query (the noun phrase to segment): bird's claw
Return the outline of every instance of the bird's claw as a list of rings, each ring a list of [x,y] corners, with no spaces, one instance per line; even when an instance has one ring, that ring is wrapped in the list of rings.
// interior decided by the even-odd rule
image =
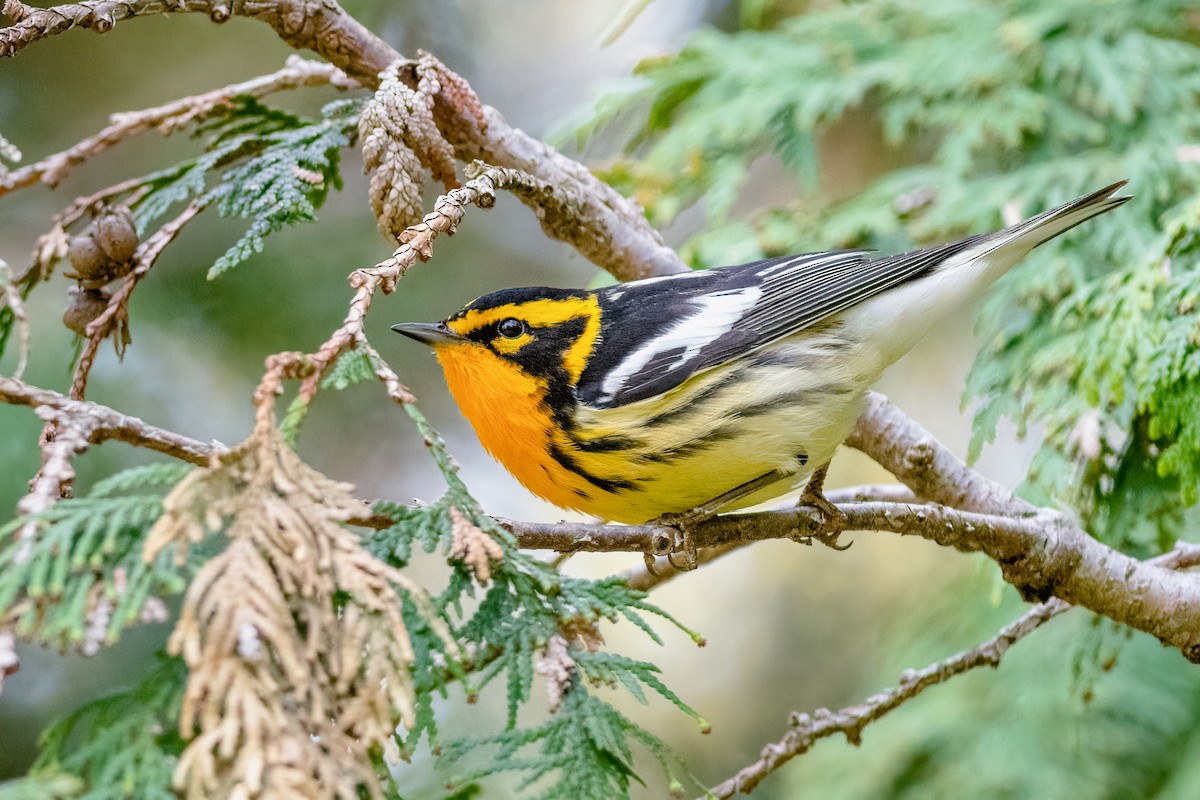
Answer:
[[[798,502],[798,506],[812,508],[820,515],[821,520],[816,530],[796,537],[802,543],[810,545],[815,541],[840,552],[848,549],[854,542],[839,543],[838,539],[845,530],[848,516],[821,493],[820,489],[810,492],[807,487]]]
[[[700,520],[686,513],[681,514],[667,514],[653,520],[652,524],[672,529],[675,534],[670,548],[666,555],[669,564],[678,571],[690,571],[696,569],[698,565],[698,549],[690,530],[691,526]],[[678,553],[682,558],[681,562],[675,559]],[[648,553],[647,562],[651,561]]]

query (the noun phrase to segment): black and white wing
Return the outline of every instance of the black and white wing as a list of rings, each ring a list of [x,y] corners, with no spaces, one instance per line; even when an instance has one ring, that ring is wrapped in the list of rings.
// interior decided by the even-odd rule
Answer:
[[[603,348],[594,354],[577,387],[579,401],[597,408],[614,407],[644,399],[675,387],[694,374],[740,356],[809,327],[887,289],[929,273],[948,258],[979,242],[983,237],[974,237],[952,244],[869,261],[867,251],[839,251],[783,257],[741,265],[621,284],[601,290]]]

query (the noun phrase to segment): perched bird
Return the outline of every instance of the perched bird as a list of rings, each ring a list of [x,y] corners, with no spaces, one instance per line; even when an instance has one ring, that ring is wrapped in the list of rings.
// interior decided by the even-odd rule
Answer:
[[[1130,199],[1115,195],[1122,181],[1001,231],[881,259],[856,250],[803,254],[631,282],[594,290],[535,287],[502,290],[477,299],[439,324],[396,324],[392,329],[433,347],[457,404],[473,425],[483,446],[530,491],[558,506],[629,524],[659,519],[674,524],[768,500],[808,482],[801,502],[819,507],[835,539],[839,512],[820,494],[826,466],[861,414],[866,393],[883,371],[952,313],[966,306],[1037,245]]]

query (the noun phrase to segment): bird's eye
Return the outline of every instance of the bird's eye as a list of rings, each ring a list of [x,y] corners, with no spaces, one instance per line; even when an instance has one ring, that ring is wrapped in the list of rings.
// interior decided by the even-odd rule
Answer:
[[[514,339],[519,337],[527,331],[525,325],[521,320],[514,318],[508,318],[501,321],[497,328],[497,332],[502,336],[506,338]]]

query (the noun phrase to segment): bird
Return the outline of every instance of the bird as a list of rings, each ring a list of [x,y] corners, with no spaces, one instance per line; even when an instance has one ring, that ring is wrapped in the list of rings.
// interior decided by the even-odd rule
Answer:
[[[689,527],[714,513],[752,506],[804,487],[799,503],[817,508],[822,518],[819,540],[834,547],[845,516],[823,496],[827,465],[862,413],[868,391],[886,369],[952,315],[977,300],[989,286],[1040,244],[1132,198],[1115,194],[1128,181],[1121,181],[1004,229],[884,258],[862,249],[807,253],[621,283],[598,289],[534,287],[504,289],[480,297],[439,323],[401,323],[391,329],[432,347],[454,399],[486,450],[532,493],[559,507],[622,523],[658,522],[679,529],[688,564],[696,563]]]

